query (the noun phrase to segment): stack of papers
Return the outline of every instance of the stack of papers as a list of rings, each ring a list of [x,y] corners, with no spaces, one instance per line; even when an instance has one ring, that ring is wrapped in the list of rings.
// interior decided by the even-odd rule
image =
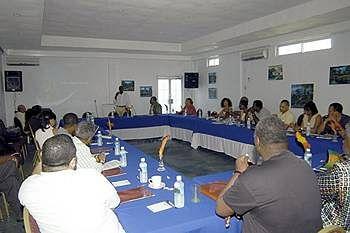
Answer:
[[[166,210],[172,208],[172,206],[166,202],[162,202],[154,204],[146,207],[153,212],[154,213],[155,213]]]

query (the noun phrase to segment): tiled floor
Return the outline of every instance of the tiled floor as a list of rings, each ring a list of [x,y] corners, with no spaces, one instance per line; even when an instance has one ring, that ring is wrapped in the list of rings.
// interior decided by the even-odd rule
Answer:
[[[202,149],[194,150],[196,149],[191,148],[189,143],[182,142],[182,141],[173,140],[168,143],[165,153],[166,153],[164,159],[166,164],[171,167],[189,177],[193,177],[230,170],[233,170],[234,166],[234,159],[224,154]],[[154,156],[160,143],[160,140],[134,140],[128,142],[147,154]],[[23,223],[18,223],[11,217],[5,221],[0,221],[0,233],[24,233]],[[25,175],[29,174],[32,168],[31,163],[32,157],[29,156],[24,166],[24,171]],[[34,151],[31,147],[29,151]]]

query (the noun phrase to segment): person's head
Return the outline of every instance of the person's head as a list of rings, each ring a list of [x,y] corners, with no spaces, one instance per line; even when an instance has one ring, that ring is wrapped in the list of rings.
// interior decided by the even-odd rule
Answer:
[[[304,114],[309,115],[307,116],[312,116],[318,113],[318,110],[315,103],[313,101],[309,101],[311,102],[306,103],[304,107]]]
[[[40,115],[39,117],[41,122],[41,127],[40,127],[44,132],[44,130],[49,128],[50,126],[54,128],[57,126],[56,115],[51,111],[43,111]]]
[[[23,105],[18,105],[17,107],[17,111],[23,113],[27,112],[26,111],[26,107]]]
[[[242,111],[246,111],[248,108],[248,102],[249,104],[248,99],[247,97],[241,97],[240,101],[239,102],[239,109]]]
[[[187,106],[193,105],[193,100],[190,98],[186,98],[185,103],[186,107]]]
[[[119,86],[119,92],[122,93],[123,93],[124,89],[123,86]]]
[[[35,115],[37,115],[41,113],[42,109],[43,108],[39,105],[36,105],[32,107],[33,113]]]
[[[228,98],[223,98],[221,102],[221,107],[223,108],[227,108],[232,107],[232,101]]]
[[[276,116],[271,116],[262,119],[258,123],[256,127],[254,137],[256,149],[261,156],[265,160],[269,159],[273,155],[277,155],[275,154],[282,151],[288,149],[288,139],[286,135],[284,123]]]
[[[90,112],[84,112],[82,115],[82,119],[87,119],[88,114],[90,116],[93,114]]]
[[[343,110],[343,108],[342,104],[338,103],[333,103],[329,105],[328,111],[328,115],[330,115],[334,112],[336,112],[342,114]]]
[[[94,124],[90,122],[84,121],[82,121],[78,123],[76,133],[76,137],[77,137],[83,142],[87,145],[89,145],[90,144],[93,137],[96,129]]]
[[[157,98],[154,96],[153,95],[150,99],[150,104],[152,105],[156,103],[157,102]]]
[[[348,155],[350,155],[350,123],[349,123],[345,125],[345,134],[343,144],[343,152]]]
[[[72,140],[68,135],[60,134],[47,139],[43,145],[42,152],[42,170],[45,172],[53,172],[71,169],[73,170],[76,169],[76,149]]]
[[[280,103],[280,112],[283,113],[287,112],[289,110],[290,104],[288,100],[282,100]]]
[[[75,136],[75,134],[78,122],[78,116],[74,113],[68,113],[63,116],[63,126],[66,131],[73,136]]]
[[[254,100],[253,105],[252,107],[254,111],[259,113],[263,107],[263,102],[260,100]]]

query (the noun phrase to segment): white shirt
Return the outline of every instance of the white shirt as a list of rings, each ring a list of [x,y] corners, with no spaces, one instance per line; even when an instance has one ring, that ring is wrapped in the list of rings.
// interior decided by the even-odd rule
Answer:
[[[35,138],[38,143],[41,149],[43,145],[46,140],[54,136],[53,129],[51,126],[47,129],[44,129],[44,132],[42,129],[38,129],[35,133]]]
[[[23,182],[18,195],[21,204],[25,206],[36,221],[42,233],[123,233],[125,232],[113,210],[119,205],[120,199],[115,189],[107,179],[92,169],[81,169],[79,170],[66,170],[55,172],[43,172],[39,175],[32,175]]]
[[[15,117],[21,122],[23,129],[25,126],[25,113],[17,111],[15,114]]]
[[[77,163],[77,167],[78,169],[87,168],[94,169],[98,172],[101,173],[102,169],[102,165],[101,163],[97,163],[96,160],[92,154],[91,155],[90,149],[88,146],[83,143],[80,139],[75,136],[73,137],[72,138],[73,142],[76,148]]]
[[[131,106],[129,95],[125,92],[121,93],[123,94],[118,94],[114,102],[115,102],[116,106]]]

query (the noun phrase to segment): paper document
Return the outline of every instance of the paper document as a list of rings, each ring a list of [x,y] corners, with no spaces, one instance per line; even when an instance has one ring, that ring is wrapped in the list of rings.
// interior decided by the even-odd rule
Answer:
[[[166,210],[172,208],[172,206],[166,202],[162,202],[154,204],[146,207],[153,212],[154,213],[155,213]]]
[[[118,181],[112,182],[112,183],[114,187],[119,187],[128,185],[132,184],[127,180],[120,180],[122,181]]]
[[[102,170],[107,170],[120,167],[120,161],[118,160],[114,160],[107,162],[103,164]]]

